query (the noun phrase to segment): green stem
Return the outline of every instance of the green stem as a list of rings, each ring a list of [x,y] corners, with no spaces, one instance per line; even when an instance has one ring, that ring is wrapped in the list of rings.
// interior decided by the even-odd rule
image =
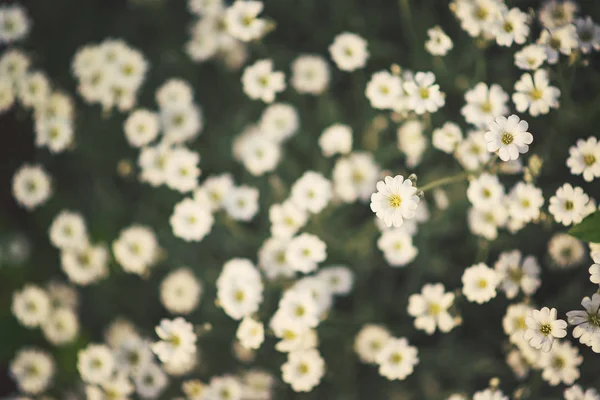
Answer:
[[[419,189],[424,192],[432,189],[443,186],[453,183],[465,180],[469,177],[467,172],[463,172],[458,174],[442,178],[429,183]]]

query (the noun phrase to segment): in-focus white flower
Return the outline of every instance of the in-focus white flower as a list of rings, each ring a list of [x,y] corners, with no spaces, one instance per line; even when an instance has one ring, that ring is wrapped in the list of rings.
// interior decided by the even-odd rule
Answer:
[[[291,385],[292,389],[297,392],[309,392],[320,383],[321,379],[325,372],[325,362],[316,349],[294,351],[288,354],[287,362],[283,364],[281,368],[283,381]]]
[[[285,80],[285,76],[283,72],[273,70],[273,61],[268,59],[263,59],[257,61],[252,65],[245,68],[242,78],[243,90],[251,99],[259,99],[266,103],[270,103],[274,101],[277,93],[281,92],[286,88]]]
[[[580,175],[582,174],[585,181],[590,182],[596,178],[600,177],[600,142],[596,137],[592,136],[585,140],[580,138],[575,145],[570,147],[569,150],[570,155],[565,164],[570,168],[572,175]]]
[[[579,223],[588,213],[588,208],[589,196],[585,193],[582,188],[578,187],[573,188],[570,183],[566,183],[558,188],[555,195],[550,198],[548,210],[553,216],[556,222],[561,223],[566,226]]]
[[[39,165],[34,165],[24,164],[14,175],[12,181],[12,192],[14,197],[19,204],[30,211],[46,203],[52,194],[52,183],[50,175]]]
[[[483,263],[479,263],[468,268],[464,271],[462,276],[463,292],[468,301],[482,304],[489,301],[496,296],[496,289],[499,282],[498,274],[494,270]]]
[[[403,224],[404,220],[414,218],[416,214],[415,211],[421,199],[416,195],[417,189],[409,179],[404,179],[403,175],[396,175],[395,177],[387,176],[384,181],[379,181],[376,186],[378,191],[372,194],[371,199],[371,210],[376,213],[377,217],[383,220],[388,227],[399,227]]]
[[[497,84],[493,84],[488,87],[485,83],[481,82],[465,93],[466,105],[462,107],[461,112],[467,122],[481,128],[487,127],[495,118],[502,116],[508,113],[508,108],[506,104],[509,98],[508,94]]]
[[[160,288],[160,299],[163,306],[170,312],[174,314],[188,314],[197,308],[203,291],[201,283],[195,276],[191,269],[186,267],[181,267],[168,274],[161,283]]]
[[[194,331],[193,325],[182,318],[179,317],[172,320],[163,319],[155,329],[160,340],[152,345],[152,350],[163,363],[170,362],[180,362],[188,360],[196,355],[196,335]]]
[[[540,349],[544,352],[549,352],[554,342],[555,338],[562,338],[566,336],[566,331],[567,323],[563,320],[557,319],[557,310],[553,308],[544,307],[540,310],[532,310],[530,315],[526,318],[527,330],[524,334],[524,338],[528,341],[530,346],[537,349]]]
[[[498,152],[499,157],[504,161],[515,160],[519,158],[519,154],[524,154],[529,150],[529,146],[533,141],[533,135],[527,131],[529,126],[527,122],[519,119],[519,117],[514,114],[507,118],[502,116],[498,117],[487,126],[489,130],[485,133],[485,137],[488,151],[493,153]]]
[[[18,351],[14,358],[10,363],[10,374],[15,380],[20,391],[26,394],[34,395],[43,393],[50,385],[55,371],[55,365],[53,360],[48,352],[32,348],[25,348]]]
[[[262,323],[253,319],[249,317],[245,317],[240,323],[236,332],[236,336],[239,341],[244,348],[251,349],[258,349],[264,340],[264,328]]]
[[[535,117],[541,114],[547,114],[551,108],[558,108],[559,104],[560,90],[557,88],[549,85],[548,72],[542,69],[538,69],[533,75],[527,73],[522,75],[519,81],[514,84],[515,92],[512,97],[513,101],[518,112],[522,113],[528,110],[530,115]]]
[[[415,328],[423,330],[430,335],[434,333],[437,327],[442,332],[448,332],[457,325],[456,321],[447,310],[452,306],[455,297],[453,293],[446,293],[443,284],[427,284],[422,287],[421,294],[414,294],[409,297],[408,312],[410,315],[416,317],[414,322]]]
[[[546,52],[544,47],[536,44],[532,44],[524,47],[519,51],[514,54],[515,61],[515,65],[519,68],[525,70],[531,70],[535,71],[546,61],[547,57]]]
[[[364,67],[370,55],[367,49],[367,41],[360,36],[353,33],[345,32],[336,36],[333,42],[329,47],[329,51],[332,59],[340,70],[347,71],[353,71]]]
[[[350,126],[342,124],[333,124],[324,130],[319,138],[319,145],[325,157],[330,157],[337,153],[342,154],[348,154],[352,149],[352,145],[353,141],[352,136],[352,130]]]
[[[379,374],[390,380],[403,380],[413,372],[415,367],[419,361],[417,347],[410,346],[406,338],[389,338],[384,346],[377,355],[376,361],[379,366]]]
[[[247,1],[237,0],[231,6],[226,9],[225,13],[224,22],[228,33],[235,38],[245,42],[258,39],[263,35],[266,27],[266,21],[257,17],[262,11],[264,7],[262,1],[245,0]]]
[[[441,92],[438,84],[435,84],[435,75],[431,72],[417,72],[415,75],[413,80],[404,81],[403,88],[408,98],[408,104],[410,109],[414,110],[414,112],[420,115],[426,112],[432,113],[445,105],[445,94]]]
[[[323,57],[316,55],[302,55],[293,60],[291,67],[292,75],[290,83],[295,90],[299,93],[304,93],[316,95],[323,93],[328,87],[330,79],[330,74],[329,65]]]
[[[436,26],[427,30],[427,32],[429,39],[425,44],[426,50],[431,54],[437,56],[443,56],[447,54],[453,47],[453,43],[450,37],[443,31],[441,27]]]
[[[567,312],[567,314],[569,324],[575,326],[573,332],[573,336],[578,339],[581,343],[592,347],[595,338],[600,336],[600,294],[596,293],[591,297],[584,297],[581,303],[585,310],[586,311],[573,311]]]

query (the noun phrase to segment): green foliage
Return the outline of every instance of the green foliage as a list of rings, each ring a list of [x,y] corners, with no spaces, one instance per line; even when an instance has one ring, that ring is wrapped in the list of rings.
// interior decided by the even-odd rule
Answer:
[[[576,225],[569,229],[568,233],[573,236],[581,240],[591,243],[600,243],[600,211],[597,211],[587,216],[581,223]]]

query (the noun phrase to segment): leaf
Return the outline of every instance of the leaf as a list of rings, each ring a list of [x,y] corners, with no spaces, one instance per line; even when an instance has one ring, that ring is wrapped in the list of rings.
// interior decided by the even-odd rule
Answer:
[[[572,236],[584,241],[592,243],[600,243],[600,211],[597,211],[584,218],[582,222],[572,227],[568,232]]]

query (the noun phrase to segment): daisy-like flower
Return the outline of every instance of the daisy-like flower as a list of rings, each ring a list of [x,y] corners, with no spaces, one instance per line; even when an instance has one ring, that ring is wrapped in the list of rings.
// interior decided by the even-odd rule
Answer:
[[[414,294],[409,297],[408,313],[416,318],[414,322],[415,327],[424,331],[430,335],[434,333],[437,327],[442,332],[448,332],[458,324],[448,311],[454,301],[455,295],[450,292],[446,293],[443,284],[427,284],[422,287],[421,294]]]
[[[501,280],[500,287],[506,294],[507,298],[511,299],[517,296],[521,289],[525,295],[529,296],[535,293],[541,282],[539,278],[540,270],[539,264],[534,256],[527,256],[522,261],[522,254],[518,249],[513,251],[501,253],[497,262],[495,263],[494,268],[499,275]]]
[[[191,199],[187,198],[176,204],[172,215],[170,218],[170,224],[174,235],[186,241],[200,241],[211,231],[214,220],[213,216],[208,207]]]
[[[530,31],[528,23],[529,23],[529,16],[516,7],[508,11],[504,11],[501,16],[497,21],[494,31],[498,45],[510,47],[513,43],[520,44],[524,44]]]
[[[555,234],[554,234],[548,243],[548,251],[555,266],[565,269],[573,267],[581,263],[585,256],[585,249],[583,243],[576,238],[565,233],[560,232]]]
[[[39,165],[33,165],[25,164],[17,171],[13,177],[12,184],[12,192],[14,197],[20,205],[24,207],[28,210],[32,210],[47,202],[52,193],[52,183],[50,175]]]
[[[560,27],[572,22],[578,10],[578,4],[570,0],[546,0],[540,8],[538,12],[538,16],[541,24],[545,27],[550,28],[555,28]]]
[[[342,154],[348,154],[352,149],[353,138],[352,137],[352,130],[350,126],[342,124],[333,124],[324,130],[319,139],[318,143],[325,157],[330,157],[337,153]]]
[[[154,233],[149,227],[138,225],[134,225],[121,231],[118,238],[113,243],[113,252],[117,261],[123,268],[127,272],[141,275],[147,271],[155,261],[158,250],[158,243]]]
[[[460,127],[456,124],[452,122],[446,122],[442,127],[434,130],[432,137],[432,142],[434,147],[448,154],[453,153],[456,149],[458,145],[463,139],[462,133]]]
[[[390,380],[403,380],[413,372],[415,367],[419,361],[417,347],[410,346],[406,338],[389,338],[381,351],[377,353],[376,361],[379,366],[379,374]]]
[[[549,86],[548,71],[539,68],[533,75],[527,73],[522,75],[519,81],[516,82],[514,87],[516,92],[513,94],[512,99],[515,104],[517,111],[522,113],[529,110],[530,115],[535,116],[542,114],[547,114],[551,108],[558,108],[559,104],[560,91],[557,87]]]
[[[564,390],[564,396],[565,400],[600,400],[600,395],[595,389],[591,388],[585,390],[579,385],[574,385]]]
[[[283,364],[281,368],[283,381],[291,385],[292,389],[297,392],[308,392],[318,385],[325,372],[325,362],[316,349],[294,351],[288,354],[287,362]]]
[[[367,84],[365,92],[366,96],[369,100],[372,107],[376,109],[393,109],[398,99],[402,94],[402,81],[400,77],[387,71],[379,71],[372,75],[371,79]]]
[[[499,203],[497,206],[489,210],[484,211],[474,207],[468,210],[468,220],[469,228],[473,234],[483,237],[491,241],[496,239],[498,235],[498,228],[506,226],[508,214],[504,205]]]
[[[331,182],[320,173],[313,171],[306,171],[293,185],[291,191],[290,200],[299,208],[316,214],[322,211],[330,201],[332,197],[332,187]]]
[[[507,206],[510,217],[521,222],[526,223],[538,219],[540,215],[540,210],[544,203],[543,191],[530,183],[518,182],[511,190],[507,196],[508,206]]]
[[[24,326],[30,328],[34,328],[40,326],[49,316],[51,309],[50,300],[46,291],[38,286],[27,283],[21,291],[18,291],[13,294],[12,303],[12,312],[20,323]]]
[[[600,286],[600,253],[593,253],[592,256],[594,263],[589,269],[590,277],[590,281],[593,283],[599,284]]]
[[[515,160],[519,158],[519,154],[524,154],[529,150],[529,146],[533,141],[533,135],[527,131],[529,126],[527,122],[519,119],[519,117],[514,114],[507,118],[502,116],[498,117],[488,125],[488,130],[485,134],[485,139],[487,143],[487,150],[493,153],[498,152],[500,158],[504,161]]]
[[[537,70],[543,63],[547,58],[546,52],[544,47],[536,44],[532,44],[524,47],[514,55],[515,61],[515,65],[519,68],[525,70]]]
[[[195,276],[190,268],[181,267],[168,274],[161,283],[160,288],[160,299],[162,304],[170,313],[177,314],[188,314],[197,308],[203,291],[201,283]]]
[[[594,22],[590,16],[585,17],[587,18],[579,18],[575,20],[575,22],[579,44],[579,47],[583,54],[588,54],[593,50],[600,51],[600,26]]]
[[[556,341],[551,351],[542,353],[538,364],[542,369],[542,378],[552,386],[556,386],[561,383],[563,383],[568,386],[573,384],[580,376],[579,367],[584,358],[579,354],[578,348],[573,346],[569,341]]]
[[[579,223],[588,213],[588,208],[589,196],[585,193],[582,188],[578,187],[573,188],[570,183],[566,183],[559,188],[558,187],[556,194],[550,198],[548,210],[553,215],[556,222],[561,223],[566,226]]]
[[[550,64],[555,64],[558,62],[560,53],[569,56],[578,46],[578,41],[576,29],[572,23],[564,26],[550,30],[542,30],[541,35],[537,43],[543,46],[546,52],[547,58],[547,62]]]
[[[156,113],[143,109],[137,109],[127,119],[124,124],[125,137],[130,145],[137,148],[147,145],[157,138],[160,128],[158,115]]]
[[[42,330],[46,339],[51,343],[55,345],[61,345],[72,342],[77,336],[79,329],[79,323],[74,310],[62,307],[54,310],[52,312],[42,325]]]
[[[480,82],[472,89],[465,93],[466,105],[462,107],[461,112],[467,122],[480,128],[484,128],[496,118],[504,115],[508,113],[508,108],[506,104],[509,98],[508,94],[497,84],[493,84],[488,87],[485,83]]]
[[[0,43],[8,43],[8,44],[26,37],[30,29],[30,22],[24,7],[23,7],[17,3],[13,5],[7,5],[0,7]]]
[[[429,39],[425,44],[426,50],[431,54],[437,56],[443,56],[447,54],[453,47],[453,43],[450,37],[443,31],[441,27],[436,26],[427,30],[427,32]]]
[[[262,323],[253,319],[249,317],[245,317],[240,323],[236,332],[236,336],[239,341],[244,348],[251,349],[258,349],[264,340],[264,328]]]
[[[494,26],[497,20],[500,19],[502,13],[506,8],[504,2],[496,0],[456,0],[452,3],[454,6],[454,12],[461,22],[461,26],[470,36],[475,37],[482,35],[485,37],[493,36]]]
[[[532,310],[530,315],[526,318],[527,330],[524,334],[524,338],[528,341],[530,346],[536,349],[540,349],[544,352],[549,352],[552,348],[555,338],[562,338],[566,336],[566,331],[567,323],[563,320],[557,318],[557,310],[553,308],[544,307],[540,310]]]
[[[263,11],[263,2],[250,0],[245,1],[237,0],[225,12],[224,22],[228,33],[235,38],[240,40],[246,42],[260,38],[264,33],[266,26],[266,21],[256,17]]]
[[[320,262],[324,261],[326,258],[326,244],[314,234],[302,233],[294,238],[288,243],[285,255],[286,260],[294,270],[304,273],[308,273],[315,270]]]
[[[378,355],[385,346],[388,340],[392,337],[388,330],[382,326],[370,324],[365,324],[356,335],[354,343],[354,350],[358,355],[362,362],[371,364],[375,364]]]
[[[477,169],[490,160],[491,156],[486,148],[487,146],[483,131],[471,131],[465,139],[457,145],[455,156],[460,163],[466,170],[472,171]]]
[[[600,336],[600,294],[596,293],[591,297],[584,297],[581,303],[585,310],[586,311],[573,311],[567,312],[568,321],[570,325],[575,326],[573,332],[573,336],[579,339],[580,343],[591,346],[594,338]]]
[[[360,36],[353,33],[345,32],[336,36],[333,42],[329,47],[330,54],[333,60],[339,69],[345,71],[355,71],[353,70],[364,68],[370,55],[367,48],[367,41]]]
[[[20,350],[10,364],[10,373],[15,380],[20,391],[24,393],[33,395],[42,393],[50,386],[52,378],[55,372],[55,365],[53,360],[47,352],[31,348],[26,348]]]
[[[445,95],[440,90],[439,84],[435,84],[435,75],[431,72],[417,72],[412,80],[408,80],[403,83],[403,88],[408,98],[408,103],[410,108],[420,115],[426,112],[434,112],[445,105]]]
[[[270,103],[274,101],[277,93],[282,92],[285,88],[285,76],[283,72],[273,70],[273,61],[268,59],[257,60],[253,65],[246,67],[242,77],[243,91],[253,100],[259,99],[266,103]]]
[[[323,93],[328,87],[330,79],[330,67],[323,57],[316,55],[301,55],[292,62],[291,69],[292,73],[291,82],[292,87],[299,93],[303,93],[317,95]]]
[[[479,263],[468,268],[464,271],[462,276],[463,292],[468,301],[480,304],[487,302],[496,296],[496,288],[499,282],[499,278],[497,273],[494,270],[483,263]]]
[[[488,211],[498,206],[504,200],[504,188],[500,182],[497,175],[493,175],[486,173],[482,173],[480,176],[470,182],[467,191],[467,196],[472,205],[476,208],[483,211]]]
[[[578,140],[575,146],[571,146],[569,150],[570,155],[565,164],[570,168],[572,175],[579,175],[583,174],[584,181],[590,182],[596,178],[600,177],[600,142],[596,137],[592,136],[586,140],[582,139]]]
[[[526,319],[533,309],[533,308],[526,304],[522,303],[518,303],[509,305],[502,322],[504,331],[508,336],[511,342],[517,344],[522,343],[524,334],[527,329]]]
[[[108,380],[113,374],[116,365],[114,356],[110,348],[103,344],[89,344],[85,349],[79,350],[77,358],[77,368],[82,379],[85,382],[93,384],[99,384]]]
[[[383,220],[388,227],[399,227],[403,224],[404,220],[414,218],[416,214],[415,211],[421,199],[416,195],[417,189],[409,179],[404,179],[403,175],[396,175],[395,177],[387,176],[384,181],[379,181],[376,186],[378,191],[372,194],[370,208],[376,213],[377,217]]]
[[[263,110],[258,125],[261,134],[265,136],[268,139],[276,143],[281,143],[292,137],[298,130],[300,122],[298,112],[294,106],[286,103],[276,103],[270,105]]]
[[[179,317],[172,320],[165,319],[161,320],[160,324],[155,329],[158,336],[161,340],[152,345],[152,350],[163,363],[170,362],[179,362],[186,361],[196,355],[196,335],[194,331],[193,325],[182,318]]]

